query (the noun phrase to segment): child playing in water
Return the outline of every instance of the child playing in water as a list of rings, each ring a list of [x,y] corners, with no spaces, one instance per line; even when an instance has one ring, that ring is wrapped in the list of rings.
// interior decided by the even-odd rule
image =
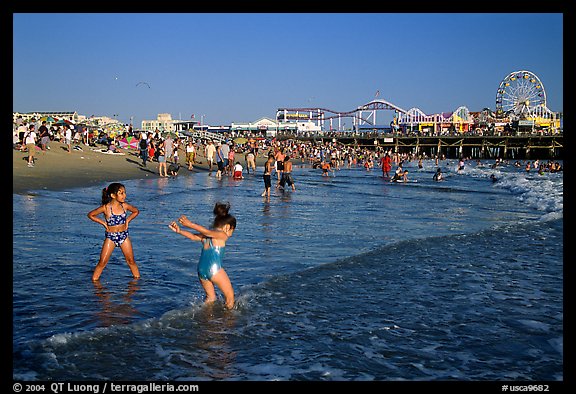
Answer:
[[[126,190],[123,184],[117,183],[113,183],[102,190],[102,205],[91,211],[87,215],[89,219],[104,226],[105,230],[105,237],[101,252],[99,261],[93,273],[92,280],[97,281],[108,262],[115,247],[119,246],[123,253],[134,278],[137,279],[140,277],[139,271],[135,261],[131,241],[129,237],[128,228],[129,223],[139,214],[139,210],[132,205],[126,202]],[[103,213],[105,221],[99,217]],[[128,210],[131,214],[127,215]]]
[[[243,179],[243,174],[242,176],[243,168],[239,161],[237,161],[233,168],[233,178],[236,179]]]
[[[193,233],[181,229],[175,220],[168,225],[173,231],[186,237],[193,241],[200,241],[203,245],[199,261],[197,267],[197,272],[202,286],[206,294],[205,303],[213,303],[216,299],[214,284],[221,290],[225,298],[225,305],[228,309],[232,309],[234,305],[234,291],[229,278],[222,265],[224,256],[226,240],[233,234],[236,226],[236,221],[235,217],[229,214],[230,204],[216,203],[213,212],[215,216],[212,230],[206,228],[198,224],[191,222],[186,216],[182,215],[178,220],[181,225],[197,231],[197,233]]]

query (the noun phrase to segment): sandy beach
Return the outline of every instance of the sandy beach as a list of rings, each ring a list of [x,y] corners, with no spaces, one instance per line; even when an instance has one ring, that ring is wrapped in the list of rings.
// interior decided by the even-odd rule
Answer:
[[[136,150],[120,150],[121,154],[102,153],[103,146],[91,147],[83,145],[79,145],[83,150],[73,150],[68,153],[65,145],[58,142],[51,142],[50,147],[45,153],[37,149],[35,155],[35,167],[27,167],[28,152],[13,150],[13,193],[24,194],[34,190],[61,190],[76,187],[86,186],[117,181],[150,177],[158,177],[158,162],[148,162],[144,168]],[[209,171],[203,153],[199,153],[196,158],[201,164],[194,164],[194,171],[188,171],[186,167],[181,167],[178,176],[188,176],[195,173]],[[260,154],[257,159],[257,166],[263,166],[263,158]],[[185,156],[182,147],[179,152],[181,159]],[[183,158],[180,163],[184,164]]]

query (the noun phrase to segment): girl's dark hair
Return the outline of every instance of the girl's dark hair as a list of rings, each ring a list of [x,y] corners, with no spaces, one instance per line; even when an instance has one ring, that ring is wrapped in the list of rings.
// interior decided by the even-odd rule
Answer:
[[[102,205],[109,203],[112,199],[110,195],[113,194],[117,194],[120,189],[125,187],[123,184],[119,183],[111,183],[110,185],[102,190]]]
[[[213,212],[215,216],[213,224],[213,228],[220,228],[227,224],[229,224],[231,228],[236,229],[236,218],[229,214],[230,207],[230,203],[223,203],[217,202],[214,207]]]

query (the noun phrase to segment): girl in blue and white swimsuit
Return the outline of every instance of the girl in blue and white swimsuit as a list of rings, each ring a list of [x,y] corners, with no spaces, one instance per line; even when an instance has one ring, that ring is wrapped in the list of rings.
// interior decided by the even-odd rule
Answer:
[[[137,208],[126,202],[126,191],[124,185],[117,183],[112,183],[102,191],[102,205],[88,213],[88,218],[105,227],[105,237],[101,252],[99,261],[94,271],[92,280],[97,281],[108,262],[112,252],[116,246],[120,247],[123,253],[134,278],[138,279],[140,276],[138,268],[135,261],[131,242],[128,231],[128,224],[140,213]],[[105,221],[98,216],[103,213]],[[128,216],[127,211],[132,213]]]
[[[169,226],[173,231],[186,237],[194,241],[200,241],[203,245],[199,261],[197,267],[197,271],[200,282],[206,294],[205,303],[213,303],[216,299],[215,284],[223,294],[225,299],[225,306],[229,309],[234,308],[234,291],[229,278],[223,267],[223,261],[226,241],[233,233],[236,227],[236,220],[233,216],[229,214],[230,204],[216,203],[214,210],[215,217],[212,230],[192,222],[183,215],[177,221],[182,225],[197,231],[197,233],[192,233],[181,229],[175,220]]]

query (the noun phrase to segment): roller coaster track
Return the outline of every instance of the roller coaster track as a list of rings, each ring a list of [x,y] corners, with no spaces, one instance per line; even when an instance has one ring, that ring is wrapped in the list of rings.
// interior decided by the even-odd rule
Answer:
[[[345,117],[352,117],[367,123],[373,126],[373,122],[357,114],[363,111],[392,110],[402,113],[407,113],[407,111],[383,99],[376,99],[378,100],[373,100],[353,110],[344,112],[340,112],[325,108],[313,108],[309,107],[301,108],[282,108],[278,109],[277,114],[282,111],[301,112],[311,112],[309,120],[318,120],[323,121],[336,118]],[[327,113],[335,114],[330,116],[324,116]]]

